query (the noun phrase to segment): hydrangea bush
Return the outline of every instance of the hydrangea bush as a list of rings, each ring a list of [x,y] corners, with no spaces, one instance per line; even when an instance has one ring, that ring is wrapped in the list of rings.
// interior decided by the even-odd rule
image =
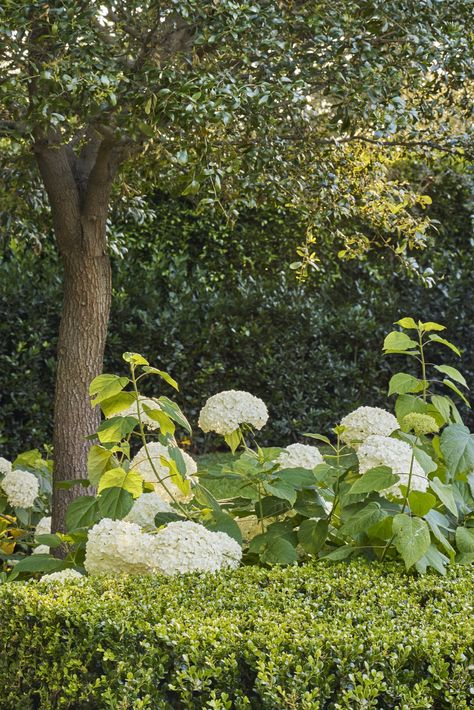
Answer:
[[[40,536],[51,533],[51,519],[45,515],[50,510],[51,498],[51,470],[52,464],[47,451],[44,459],[37,449],[21,454],[12,462],[0,456],[0,580],[6,580],[6,571],[42,546]],[[43,546],[43,552],[49,552],[49,547]]]
[[[178,445],[180,430],[188,438],[192,429],[178,405],[165,395],[147,399],[138,392],[143,377],[158,377],[168,386],[178,389],[176,381],[135,352],[123,355],[131,370],[128,377],[103,373],[90,384],[92,406],[100,406],[104,416],[89,454],[88,481],[97,487],[97,496],[81,496],[70,505],[67,516],[68,532],[45,535],[46,523],[41,523],[37,541],[69,549],[65,559],[56,559],[50,554],[37,554],[15,564],[8,578],[20,578],[32,572],[57,572],[70,569],[91,575],[116,574],[124,572],[171,575],[195,571],[215,572],[241,563],[267,565],[295,563],[308,558],[341,560],[359,556],[379,561],[402,558],[407,568],[423,573],[429,566],[443,575],[449,562],[468,563],[474,561],[474,437],[463,423],[452,394],[466,403],[467,383],[456,367],[431,362],[437,348],[460,356],[458,348],[440,335],[445,326],[403,317],[384,341],[384,354],[404,356],[419,366],[420,376],[398,371],[390,380],[388,397],[394,398],[394,412],[363,405],[348,415],[328,434],[308,433],[303,436],[318,444],[298,443],[282,449],[263,450],[256,441],[256,431],[264,427],[269,414],[263,401],[249,393],[231,390],[212,395],[204,405],[199,418],[200,428],[223,436],[234,455],[232,462],[212,471],[201,471],[193,458]],[[208,488],[212,479],[226,480],[236,495],[217,500]],[[25,477],[24,488],[13,487],[15,497],[32,494]]]

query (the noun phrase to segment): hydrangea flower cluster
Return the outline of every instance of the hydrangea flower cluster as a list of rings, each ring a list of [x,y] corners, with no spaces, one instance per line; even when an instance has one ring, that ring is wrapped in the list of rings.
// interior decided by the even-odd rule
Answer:
[[[90,529],[86,545],[85,568],[90,575],[117,575],[121,573],[142,574],[149,574],[155,570],[153,550],[154,536],[142,532],[139,524],[104,518]]]
[[[368,437],[358,450],[357,454],[359,461],[359,470],[361,474],[372,468],[383,465],[390,467],[393,473],[399,475],[399,482],[382,492],[383,493],[401,497],[400,485],[408,485],[412,451],[411,447],[405,442],[384,436],[373,435]],[[412,477],[410,486],[411,490],[426,491],[429,485],[429,481],[423,469],[415,459],[412,466]]]
[[[0,474],[6,474],[12,471],[12,466],[11,462],[3,457],[0,457]]]
[[[202,571],[214,572],[227,567],[234,568],[238,567],[242,554],[241,546],[226,533],[209,531],[201,525],[190,521],[179,521],[171,523],[159,530],[155,538],[154,556],[157,567],[162,574],[169,576],[191,572]]]
[[[142,406],[145,405],[150,409],[161,409],[159,401],[155,398],[149,398],[142,396],[139,397],[140,407],[140,416],[143,423],[148,429],[153,430],[159,429],[159,423],[146,414]],[[136,400],[131,406],[121,412],[121,416],[133,416],[138,418],[137,403]]]
[[[173,512],[173,510],[167,501],[165,501],[157,492],[143,493],[134,503],[131,509],[124,519],[127,522],[135,523],[142,527],[155,527],[154,519],[157,513],[163,512],[168,513]]]
[[[355,449],[370,436],[375,435],[387,437],[399,428],[398,422],[395,416],[389,412],[381,408],[376,407],[362,406],[342,418],[340,424],[346,429],[341,435],[341,440]]]
[[[323,458],[318,448],[314,446],[296,443],[286,447],[276,460],[280,467],[281,468],[298,468],[311,469],[320,464],[324,463]]]
[[[86,547],[85,568],[90,575],[117,575],[121,573],[145,574],[156,573],[171,575],[200,571],[214,572],[226,567],[234,568],[238,566],[243,552],[237,542],[224,533],[210,531],[198,524],[191,521],[175,522],[169,524],[153,535],[143,532],[137,524],[128,522],[103,519],[90,530]]]
[[[413,430],[417,436],[421,436],[427,434],[439,432],[439,427],[434,417],[425,414],[413,412],[408,414],[403,417],[402,423],[406,431]]]
[[[227,435],[237,430],[241,424],[249,424],[259,430],[265,425],[268,419],[268,411],[264,402],[259,398],[245,391],[233,390],[227,390],[210,397],[201,410],[198,423],[199,427],[205,432],[213,431],[221,435]]]
[[[84,576],[77,571],[73,569],[67,569],[47,574],[42,576],[40,581],[48,583],[63,583],[67,581],[74,580],[82,579]]]
[[[14,507],[18,507],[27,509],[32,507],[39,493],[39,482],[35,475],[29,472],[18,469],[8,471],[0,482],[0,485],[7,497],[9,503]]]
[[[161,461],[161,457],[167,459],[171,459],[169,448],[159,442],[152,442],[147,444],[147,448],[159,478],[164,481],[166,487],[172,494],[175,500],[182,501],[188,499],[173,481],[170,477],[170,471]],[[142,447],[131,461],[130,468],[137,471],[145,481],[153,484],[156,492],[167,502],[174,500],[168,493],[160,482],[157,477],[148,458],[145,447]],[[193,476],[197,471],[197,465],[193,458],[186,451],[181,450],[182,455],[186,466],[186,477],[194,482]]]

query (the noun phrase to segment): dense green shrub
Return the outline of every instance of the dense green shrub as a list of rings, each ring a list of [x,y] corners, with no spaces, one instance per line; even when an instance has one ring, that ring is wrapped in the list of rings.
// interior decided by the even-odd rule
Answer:
[[[269,570],[247,568],[214,577],[92,579],[52,587],[40,582],[4,585],[0,590],[2,612],[0,669],[1,707],[5,710],[72,708],[168,709],[193,708],[254,708],[259,710],[375,707],[412,710],[426,708],[462,710],[471,707],[474,630],[472,594],[473,571],[457,566],[443,579],[429,575],[423,578],[408,577],[397,567],[367,566],[360,562],[349,565],[312,565]]]

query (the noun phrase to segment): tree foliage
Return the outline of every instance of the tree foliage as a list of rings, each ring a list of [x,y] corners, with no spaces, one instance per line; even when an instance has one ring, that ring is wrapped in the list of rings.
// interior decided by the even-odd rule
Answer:
[[[86,180],[101,147],[114,153],[118,162],[135,155],[122,177],[122,187],[130,197],[144,184],[194,197],[201,207],[221,207],[231,219],[243,205],[253,207],[269,197],[306,214],[307,237],[300,254],[302,264],[314,261],[314,243],[321,233],[330,233],[347,256],[365,251],[374,243],[403,248],[423,242],[428,220],[411,210],[415,204],[426,205],[426,198],[392,173],[393,161],[407,145],[422,150],[462,153],[471,149],[467,118],[471,107],[469,69],[472,53],[469,41],[469,2],[353,0],[341,6],[331,2],[238,2],[234,0],[169,0],[165,2],[48,2],[18,3],[6,0],[0,18],[3,46],[0,58],[3,67],[1,124],[5,159],[18,168],[21,181],[28,166],[32,145],[63,147],[76,173]]]

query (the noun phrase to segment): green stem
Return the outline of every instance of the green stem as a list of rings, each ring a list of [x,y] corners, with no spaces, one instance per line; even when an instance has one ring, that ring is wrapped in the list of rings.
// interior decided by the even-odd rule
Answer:
[[[141,415],[141,410],[139,400],[139,394],[137,386],[137,381],[135,375],[135,368],[133,364],[131,367],[132,381],[137,403],[137,415],[139,424],[140,434],[144,447],[146,455],[158,482],[162,485],[164,489],[183,514],[189,521],[191,518],[186,510],[176,498],[172,492],[168,488],[161,479],[156,469],[149,451],[146,439],[146,436]]]
[[[422,377],[423,385],[422,396],[424,401],[426,402],[427,396],[427,390],[426,367],[426,363],[424,353],[424,346],[422,338],[421,328],[418,332],[419,336],[419,342],[421,361]]]

